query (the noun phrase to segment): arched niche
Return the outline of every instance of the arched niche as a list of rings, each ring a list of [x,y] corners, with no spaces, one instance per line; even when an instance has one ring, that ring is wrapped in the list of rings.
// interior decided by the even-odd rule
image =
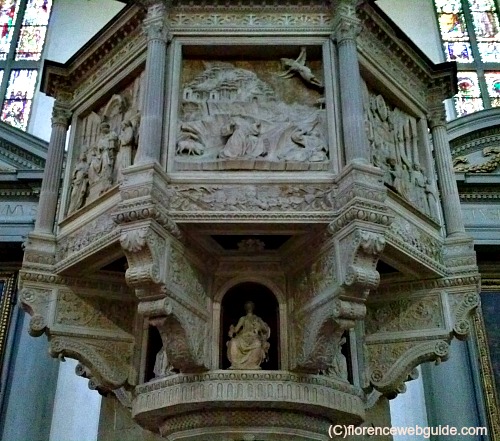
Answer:
[[[214,355],[214,368],[225,369],[229,368],[230,363],[227,357],[227,343],[230,339],[228,333],[230,325],[236,325],[240,317],[245,315],[244,305],[248,300],[255,303],[255,314],[264,320],[271,328],[271,335],[269,339],[270,347],[268,355],[269,361],[262,363],[261,368],[268,370],[287,369],[286,308],[282,294],[276,287],[256,280],[251,281],[239,281],[228,284],[220,291],[214,302],[214,344],[219,350]]]

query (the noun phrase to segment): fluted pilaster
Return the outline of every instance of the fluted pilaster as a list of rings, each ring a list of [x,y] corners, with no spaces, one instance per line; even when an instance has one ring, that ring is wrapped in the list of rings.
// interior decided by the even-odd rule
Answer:
[[[52,129],[43,178],[35,227],[35,232],[48,233],[52,233],[55,221],[63,163],[66,139],[71,113],[63,102],[56,101],[53,109],[52,120]]]
[[[459,195],[453,168],[453,163],[447,134],[444,105],[441,103],[435,105],[431,111],[429,119],[434,146],[436,166],[438,177],[438,183],[441,196],[441,201],[446,224],[447,236],[452,236],[465,235],[465,230],[461,214],[461,209]]]
[[[168,29],[166,22],[167,3],[160,0],[147,2],[147,15],[144,21],[144,31],[147,37],[147,55],[144,84],[144,93],[138,150],[135,162],[137,164],[155,162],[159,162],[160,158],[162,141],[162,127],[165,91],[166,59],[167,51]]]
[[[357,162],[368,163],[370,158],[368,141],[365,129],[361,78],[358,59],[356,39],[361,30],[360,22],[355,13],[355,7],[351,0],[341,0],[335,3],[334,32],[332,36],[338,47],[340,92],[346,163]]]

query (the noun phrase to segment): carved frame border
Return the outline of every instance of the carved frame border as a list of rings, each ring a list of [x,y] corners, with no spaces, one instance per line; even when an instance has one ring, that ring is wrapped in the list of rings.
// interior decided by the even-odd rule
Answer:
[[[0,272],[0,282],[3,282],[3,286],[0,293],[0,368],[3,364],[3,361],[5,354],[8,335],[15,298],[17,273],[13,272]]]
[[[331,80],[325,83],[326,108],[327,114],[332,117],[327,118],[328,126],[326,130],[328,141],[330,159],[327,173],[333,172],[338,173],[341,167],[342,149],[338,127],[340,127],[339,100],[338,80],[335,66],[337,62],[333,45],[324,32],[309,32],[301,36],[294,35],[288,36],[252,36],[251,34],[235,36],[228,40],[226,36],[214,35],[209,35],[201,39],[197,35],[176,34],[173,29],[173,38],[168,51],[168,64],[172,69],[167,81],[167,106],[165,110],[164,125],[163,149],[161,159],[161,163],[168,173],[183,175],[187,173],[175,169],[175,151],[180,97],[183,51],[183,46],[270,46],[286,44],[292,46],[317,46],[321,47],[324,77]],[[198,171],[193,172],[197,177],[214,173],[210,171]],[[269,172],[260,172],[258,176],[269,176]],[[251,175],[257,174],[253,171]]]
[[[472,321],[473,325],[473,333],[477,347],[479,363],[481,384],[484,397],[485,408],[489,427],[489,437],[491,441],[500,441],[500,402],[499,395],[500,391],[496,387],[488,344],[485,325],[481,308],[477,308],[476,312]],[[482,288],[482,292],[500,291],[500,280],[496,280],[496,284]]]

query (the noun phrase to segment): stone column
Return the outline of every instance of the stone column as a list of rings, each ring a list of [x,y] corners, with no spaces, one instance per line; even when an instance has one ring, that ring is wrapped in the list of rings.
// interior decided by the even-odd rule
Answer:
[[[339,0],[333,4],[335,8],[334,23],[334,31],[332,37],[337,43],[338,50],[340,93],[345,155],[347,164],[352,162],[365,163],[370,163],[370,150],[365,127],[361,77],[359,67],[356,39],[361,30],[360,20],[356,17],[354,2],[350,0]]]
[[[431,112],[429,120],[434,147],[436,166],[442,207],[446,225],[447,237],[465,236],[465,230],[462,218],[459,195],[453,168],[453,163],[447,133],[444,104],[441,102],[434,106]]]
[[[63,164],[67,132],[71,115],[67,107],[65,102],[56,100],[53,108],[52,119],[52,130],[48,150],[40,195],[35,228],[35,232],[42,233],[52,234],[54,228]]]
[[[143,0],[142,4],[147,5],[147,15],[144,21],[144,31],[147,36],[147,56],[144,80],[144,90],[138,149],[134,164],[141,164],[159,162],[160,158],[162,141],[162,127],[166,77],[167,33],[166,17],[167,9],[165,0]]]

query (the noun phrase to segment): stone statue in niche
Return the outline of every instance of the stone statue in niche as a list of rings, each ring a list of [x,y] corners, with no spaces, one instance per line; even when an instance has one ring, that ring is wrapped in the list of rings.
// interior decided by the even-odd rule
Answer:
[[[120,95],[114,95],[104,108],[101,115],[93,112],[82,121],[83,135],[79,141],[81,146],[81,153],[73,171],[68,214],[72,213],[96,199],[123,179],[121,170],[131,165],[138,143],[138,138],[140,119],[139,111],[130,102],[130,98]]]
[[[328,144],[326,140],[326,112],[323,106],[314,107],[298,104],[287,104],[279,100],[271,86],[262,80],[252,71],[236,67],[229,63],[213,62],[205,64],[206,70],[183,88],[181,115],[178,131],[176,153],[178,157],[199,161],[222,161],[243,159],[280,162],[290,161],[315,163],[328,161]],[[298,60],[298,65],[304,67]]]
[[[262,319],[254,314],[255,304],[250,301],[245,303],[245,307],[246,315],[240,318],[236,326],[231,325],[228,334],[231,339],[227,344],[227,354],[228,358],[231,363],[230,369],[236,369],[240,370],[247,369],[259,369],[262,362],[266,359],[269,346],[268,340],[270,336],[270,328]]]
[[[295,60],[287,58],[281,58],[281,63],[283,68],[287,71],[278,75],[281,77],[286,78],[290,78],[298,74],[303,80],[307,84],[322,88],[323,86],[321,82],[317,79],[309,67],[306,66],[306,48],[302,47],[299,55],[297,59]]]
[[[419,152],[419,141],[417,119],[396,108],[390,110],[383,96],[371,93],[364,83],[363,91],[366,129],[371,151],[371,160],[373,165],[380,168],[384,171],[384,181],[386,185],[424,213],[433,218],[437,218],[437,199],[425,170],[420,163]]]

